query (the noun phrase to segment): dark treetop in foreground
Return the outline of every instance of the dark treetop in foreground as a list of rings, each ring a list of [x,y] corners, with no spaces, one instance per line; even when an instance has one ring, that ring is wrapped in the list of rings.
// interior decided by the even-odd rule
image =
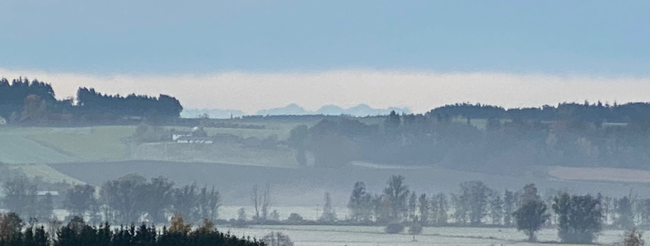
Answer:
[[[170,227],[159,230],[152,226],[142,225],[138,227],[132,225],[113,230],[107,222],[99,227],[87,225],[80,217],[73,218],[67,225],[48,229],[44,227],[29,226],[25,228],[21,219],[14,213],[0,215],[0,246],[119,246],[202,246],[206,245],[225,246],[260,246],[265,244],[254,240],[238,238],[234,236],[217,231],[213,224],[207,220],[199,227],[193,230],[191,224],[186,224],[180,216],[174,217]]]

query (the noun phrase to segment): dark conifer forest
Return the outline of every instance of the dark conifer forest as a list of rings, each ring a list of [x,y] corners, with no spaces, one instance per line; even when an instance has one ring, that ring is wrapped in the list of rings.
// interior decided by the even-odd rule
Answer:
[[[86,122],[98,124],[113,124],[117,122],[124,122],[131,118],[139,119],[143,118],[170,119],[178,118],[183,108],[176,98],[166,95],[155,97],[131,94],[126,96],[102,94],[91,88],[78,88],[76,98],[58,99],[50,84],[35,79],[31,81],[22,77],[11,81],[4,78],[0,79],[0,116],[8,120],[10,124],[58,124]]]

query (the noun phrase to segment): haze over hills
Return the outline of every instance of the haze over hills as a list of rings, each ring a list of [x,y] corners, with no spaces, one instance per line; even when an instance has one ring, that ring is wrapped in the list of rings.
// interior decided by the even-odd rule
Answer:
[[[181,118],[198,118],[203,115],[207,114],[211,118],[215,118],[224,119],[232,117],[240,117],[246,114],[242,110],[225,109],[200,109],[192,108],[190,109],[184,109],[181,113]]]
[[[360,104],[356,106],[348,108],[344,108],[334,105],[325,105],[315,111],[310,111],[305,109],[297,104],[293,103],[281,108],[275,108],[260,110],[255,113],[255,115],[347,115],[363,117],[363,116],[382,115],[388,115],[392,110],[400,114],[403,113],[408,114],[412,113],[408,107],[399,108],[401,107],[390,107],[382,109],[380,108],[373,108],[365,104]]]
[[[407,107],[399,107],[377,108],[370,107],[369,105],[363,104],[348,108],[344,108],[336,105],[325,105],[314,111],[308,110],[297,104],[293,103],[283,107],[265,109],[259,110],[251,115],[273,115],[271,116],[285,115],[348,115],[360,117],[379,115],[388,115],[392,110],[400,114],[412,114],[411,110]],[[241,110],[231,109],[201,109],[191,108],[189,109],[184,109],[181,113],[181,118],[197,118],[205,114],[206,114],[211,118],[219,118],[223,119],[233,117],[240,117],[249,114],[247,114]]]

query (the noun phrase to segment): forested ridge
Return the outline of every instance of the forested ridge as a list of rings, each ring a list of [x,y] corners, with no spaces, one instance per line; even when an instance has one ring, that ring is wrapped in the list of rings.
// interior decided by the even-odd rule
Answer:
[[[501,173],[527,169],[531,166],[563,166],[649,168],[650,158],[650,103],[633,103],[614,106],[584,103],[586,104],[561,104],[556,107],[549,106],[536,109],[519,109],[505,110],[494,106],[459,104],[437,108],[425,114],[399,115],[391,112],[380,124],[369,124],[352,117],[328,118],[310,127],[300,125],[292,131],[288,143],[297,150],[297,161],[307,165],[307,156],[312,155],[315,165],[332,167],[346,165],[353,161],[366,161],[402,165],[435,166]]]
[[[91,88],[79,88],[76,97],[59,100],[55,97],[55,93],[50,84],[35,79],[31,81],[27,78],[22,77],[11,81],[4,78],[0,79],[0,116],[6,119],[11,124],[48,124],[82,122],[105,123],[113,123],[123,121],[132,118],[140,118],[161,119],[178,118],[183,108],[176,98],[166,95],[161,95],[154,97],[132,94],[126,96],[102,94]]]
[[[586,101],[583,103],[560,103],[556,106],[546,105],[539,107],[513,108],[507,109],[497,106],[467,103],[448,105],[434,109],[426,113],[426,115],[440,118],[459,117],[467,119],[499,119],[522,120],[545,121],[570,120],[574,120],[599,124],[606,122],[631,122],[646,121],[650,120],[650,103],[644,102],[637,102],[622,104],[612,104],[599,102],[593,103]]]

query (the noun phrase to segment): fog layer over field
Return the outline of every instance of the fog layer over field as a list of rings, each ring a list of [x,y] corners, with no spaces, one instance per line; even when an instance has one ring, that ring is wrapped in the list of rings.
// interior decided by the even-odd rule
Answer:
[[[496,190],[515,189],[534,182],[542,192],[548,189],[566,190],[576,193],[589,193],[594,194],[600,192],[609,195],[626,194],[631,189],[638,191],[642,194],[647,184],[629,184],[610,182],[576,181],[564,181],[545,176],[541,168],[538,173],[530,172],[508,175],[488,174],[429,167],[391,168],[380,168],[361,166],[353,166],[335,169],[329,168],[286,168],[206,163],[135,161],[126,162],[50,164],[53,168],[72,177],[97,186],[108,180],[116,179],[127,174],[136,173],[149,177],[165,176],[180,184],[196,182],[200,185],[213,185],[219,189],[222,194],[225,205],[250,205],[250,191],[254,185],[271,184],[273,204],[279,206],[299,206],[314,207],[323,203],[323,194],[328,191],[332,194],[334,205],[346,207],[354,183],[358,181],[366,182],[369,190],[376,193],[382,192],[390,175],[404,175],[411,190],[421,193],[456,192],[460,183],[466,181],[481,180]]]

